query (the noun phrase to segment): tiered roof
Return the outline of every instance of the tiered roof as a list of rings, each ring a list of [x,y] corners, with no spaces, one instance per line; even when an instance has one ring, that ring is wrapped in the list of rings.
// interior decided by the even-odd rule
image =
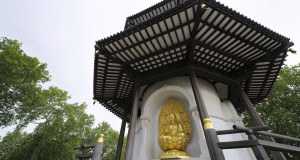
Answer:
[[[240,83],[251,101],[255,103],[262,101],[268,94],[275,81],[279,71],[286,57],[288,48],[293,45],[287,38],[261,25],[223,5],[213,0],[165,0],[139,13],[127,18],[124,31],[121,32],[96,42],[95,49],[96,49],[94,71],[94,98],[119,117],[123,115],[125,107],[131,108],[131,98],[134,86],[137,81],[142,84],[146,84],[151,82],[163,72],[175,72],[177,71],[183,75],[187,74],[184,69],[188,67],[198,68],[206,73],[224,76]],[[167,76],[156,78],[171,78]],[[204,76],[202,78],[210,79]]]

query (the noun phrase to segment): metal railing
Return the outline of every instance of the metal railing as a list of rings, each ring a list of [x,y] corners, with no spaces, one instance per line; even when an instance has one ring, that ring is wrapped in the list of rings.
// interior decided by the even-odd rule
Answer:
[[[85,153],[85,150],[88,149],[94,149],[95,147],[95,145],[89,145],[82,143],[84,144],[79,145],[81,146],[75,147],[74,148],[75,150],[79,150],[79,153],[75,155],[75,159],[78,160],[85,160],[87,158],[92,158],[92,156],[93,152]]]
[[[101,155],[103,148],[104,135],[102,134],[100,134],[100,138],[99,136],[98,140],[95,145],[88,145],[84,143],[77,147],[74,147],[75,150],[79,150],[79,153],[75,155],[75,160],[84,160],[88,159],[95,160],[101,160]],[[85,153],[86,148],[87,149],[92,149],[92,152]]]
[[[256,134],[264,136],[268,136],[276,138],[284,139],[296,142],[300,142],[300,139],[283,135],[268,132],[265,130],[270,130],[269,126],[248,127],[236,126],[238,125],[233,125],[233,129],[217,131],[217,135],[233,134],[238,133],[246,133],[248,136],[248,140],[235,141],[225,142],[218,142],[218,146],[222,149],[226,149],[245,148],[252,148],[253,151],[257,159],[262,160],[269,160],[268,154],[267,154],[265,150],[277,151],[291,153],[300,153],[300,147],[284,144],[268,141],[257,139],[255,135]]]

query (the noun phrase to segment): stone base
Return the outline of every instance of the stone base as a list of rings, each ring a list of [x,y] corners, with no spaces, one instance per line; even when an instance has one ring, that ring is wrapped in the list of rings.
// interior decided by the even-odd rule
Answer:
[[[186,152],[177,150],[169,150],[164,152],[159,156],[158,160],[159,159],[164,160],[168,159],[172,159],[187,158],[191,158]]]

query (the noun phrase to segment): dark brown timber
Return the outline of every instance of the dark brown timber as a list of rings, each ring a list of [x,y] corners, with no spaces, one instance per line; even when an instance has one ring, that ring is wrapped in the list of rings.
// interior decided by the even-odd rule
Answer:
[[[249,114],[252,120],[255,124],[257,126],[262,126],[266,125],[264,123],[258,114],[251,102],[242,88],[238,85],[236,85],[235,88],[236,88],[236,92],[239,98],[245,107]],[[275,160],[286,160],[285,156],[280,152],[271,151],[272,155],[273,156]],[[276,141],[272,138],[271,137],[263,136],[263,139],[269,141],[274,142]]]
[[[121,126],[120,131],[120,133],[118,141],[117,149],[116,153],[115,160],[120,160],[121,156],[121,154],[124,138],[125,128],[126,126],[127,112],[128,109],[127,108],[123,109],[125,110],[123,117]]]
[[[194,95],[197,106],[198,111],[200,116],[200,120],[202,124],[203,129],[208,147],[211,159],[214,160],[225,160],[225,158],[221,148],[219,148],[217,144],[218,142],[218,137],[216,133],[216,130],[212,128],[213,129],[205,129],[202,121],[206,118],[209,118],[200,90],[196,75],[193,69],[191,69],[190,72],[190,79]]]

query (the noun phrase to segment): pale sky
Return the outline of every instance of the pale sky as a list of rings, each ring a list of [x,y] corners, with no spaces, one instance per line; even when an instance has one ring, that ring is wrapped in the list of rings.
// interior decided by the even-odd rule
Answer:
[[[97,103],[93,106],[93,76],[94,54],[94,47],[95,41],[106,37],[123,30],[126,18],[161,1],[159,0],[111,0],[107,1],[101,0],[10,0],[0,0],[0,37],[6,37],[11,39],[15,39],[23,43],[23,50],[30,56],[37,57],[40,61],[48,64],[48,69],[52,77],[51,82],[47,83],[47,86],[51,85],[56,86],[69,92],[72,97],[70,102],[86,102],[88,105],[87,113],[95,115],[96,123],[107,121],[114,129],[119,131],[121,120],[112,114]],[[272,0],[219,0],[224,4],[272,30],[289,38],[296,44],[293,48],[300,50],[300,34],[298,30],[300,27],[300,12],[299,8],[300,4],[300,0],[290,0],[286,1]],[[286,64],[292,65],[300,62],[300,54],[294,55],[289,53]],[[0,137],[12,128],[0,128]]]

